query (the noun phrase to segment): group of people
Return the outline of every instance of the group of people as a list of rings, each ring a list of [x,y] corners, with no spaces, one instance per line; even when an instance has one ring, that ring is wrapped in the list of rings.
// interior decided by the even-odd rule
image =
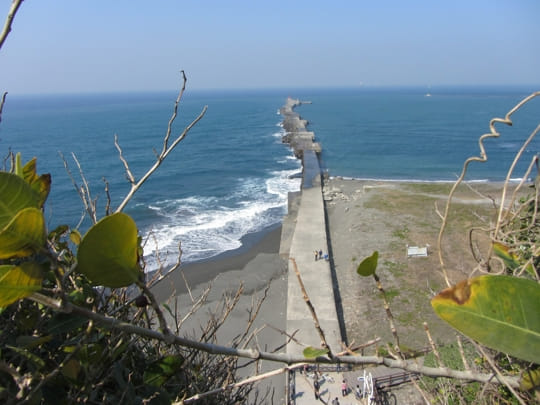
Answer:
[[[319,392],[320,386],[318,376],[317,378],[317,374],[314,380],[314,389],[315,399],[318,400],[319,398],[320,393]],[[349,390],[346,379],[343,379],[341,384],[341,388],[342,396],[344,397],[348,395]],[[340,403],[338,397],[336,397],[331,401],[332,405],[340,405]]]
[[[324,253],[324,256],[322,250],[316,250],[314,251],[315,255],[315,261],[324,259],[324,260],[328,261],[329,259],[329,257],[327,253]]]

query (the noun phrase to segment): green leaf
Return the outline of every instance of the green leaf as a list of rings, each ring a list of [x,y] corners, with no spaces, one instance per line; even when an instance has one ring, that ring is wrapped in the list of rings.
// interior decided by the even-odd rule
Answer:
[[[328,353],[328,349],[316,348],[309,346],[303,350],[303,354],[305,358],[315,358],[317,357],[326,355]]]
[[[64,364],[61,370],[62,375],[68,379],[72,381],[76,381],[79,374],[81,370],[81,365],[79,361],[73,358],[71,358]]]
[[[40,250],[44,245],[46,241],[45,225],[42,210],[30,207],[20,210],[8,224],[0,230],[0,259],[5,259],[15,257],[23,257],[28,256]]]
[[[18,300],[26,297],[37,291],[41,288],[42,280],[42,271],[39,265],[33,262],[27,262],[20,265],[0,265],[0,307],[5,307]]]
[[[143,377],[143,383],[158,387],[164,384],[168,379],[179,371],[183,365],[184,359],[181,355],[169,355],[149,365],[145,371]]]
[[[20,335],[16,339],[17,346],[21,347],[24,349],[32,349],[50,341],[51,341],[52,337],[51,335],[39,336],[30,336]]]
[[[519,256],[510,251],[510,248],[498,242],[493,242],[493,250],[496,255],[497,256],[502,259],[506,267],[512,271],[513,271],[522,265],[523,263]],[[534,276],[536,274],[532,265],[528,265],[525,270],[530,274]]]
[[[358,265],[357,269],[357,273],[362,276],[366,277],[375,274],[376,268],[377,268],[378,258],[378,251],[374,251],[372,255],[366,258]]]
[[[34,367],[38,370],[39,370],[45,367],[45,361],[40,357],[30,351],[26,349],[21,348],[9,345],[6,345],[6,347],[12,350],[23,357],[31,363],[33,367]]]
[[[15,162],[15,166],[14,171],[16,175],[22,178],[24,176],[23,173],[23,168],[22,163],[21,154],[19,151],[16,155]]]
[[[139,279],[141,272],[138,261],[138,238],[136,224],[129,215],[122,213],[116,213],[102,219],[89,230],[81,241],[77,254],[78,263],[77,271],[83,274],[95,284],[113,288],[128,286]]]
[[[4,259],[12,257],[22,257],[31,254],[40,248],[45,242],[46,237],[45,232],[45,225],[43,215],[40,209],[38,194],[20,177],[14,174],[4,172],[0,172],[0,259]]]
[[[431,303],[437,315],[461,332],[471,338],[491,348],[524,360],[540,364],[540,285],[534,281],[510,276],[502,276],[484,275],[469,280],[465,280],[450,288],[446,289],[432,299]]]
[[[67,333],[71,333],[80,329],[84,327],[88,324],[89,320],[81,316],[75,315],[72,313],[67,314],[61,313],[56,313],[47,324],[47,333],[54,335],[59,335]]]
[[[508,247],[496,241],[493,245],[493,250],[496,255],[501,258],[507,267],[512,270],[516,269],[520,264],[517,256],[511,252]]]
[[[22,169],[22,176],[24,179],[38,195],[40,200],[40,208],[44,204],[47,198],[50,191],[51,182],[51,178],[50,174],[44,174],[40,176],[37,173],[36,162],[37,160],[34,156]]]
[[[72,243],[73,243],[76,245],[80,245],[81,241],[82,238],[80,232],[77,230],[75,229],[71,231],[69,236]]]
[[[0,172],[0,229],[6,226],[20,210],[30,207],[39,208],[39,197],[37,194],[24,179],[14,174],[4,172]]]

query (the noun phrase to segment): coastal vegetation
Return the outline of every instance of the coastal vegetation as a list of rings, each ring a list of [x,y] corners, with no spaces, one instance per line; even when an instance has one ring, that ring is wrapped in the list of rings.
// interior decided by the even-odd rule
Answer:
[[[187,81],[183,74],[183,85],[175,104],[161,152],[157,153],[155,164],[139,179],[135,179],[116,139],[115,144],[132,188],[115,210],[107,200],[104,216],[100,214],[80,166],[79,194],[92,226],[84,235],[64,224],[49,230],[42,213],[52,184],[50,175],[38,173],[38,162],[33,159],[25,162],[19,154],[9,152],[0,175],[0,317],[4,326],[0,338],[0,398],[6,403],[92,402],[97,403],[243,403],[251,393],[254,403],[271,401],[270,393],[254,393],[252,384],[269,376],[311,363],[337,363],[355,365],[381,364],[425,375],[418,387],[428,402],[469,403],[497,401],[520,402],[533,401],[539,382],[540,344],[538,250],[538,187],[521,194],[524,183],[514,189],[507,204],[508,182],[501,186],[503,197],[494,206],[499,209],[494,225],[474,231],[485,235],[471,241],[478,264],[467,281],[454,285],[443,254],[443,240],[450,223],[450,215],[465,216],[451,209],[456,188],[450,188],[447,208],[440,213],[443,224],[439,236],[440,268],[448,287],[431,301],[438,315],[470,339],[459,337],[455,344],[439,346],[431,342],[431,352],[422,366],[406,360],[416,353],[401,342],[395,320],[407,323],[412,319],[404,314],[395,318],[390,307],[398,300],[417,301],[412,295],[397,287],[384,288],[385,280],[380,274],[378,251],[363,260],[351,260],[360,276],[372,277],[380,293],[393,341],[377,348],[374,356],[361,355],[350,346],[342,353],[329,355],[325,349],[307,348],[304,357],[251,348],[254,332],[251,327],[261,303],[254,303],[245,327],[228,346],[216,345],[216,336],[238,299],[238,294],[225,297],[221,311],[203,326],[200,339],[188,339],[179,332],[183,321],[178,316],[178,308],[157,301],[151,288],[162,277],[159,271],[147,279],[141,247],[144,242],[138,235],[136,223],[122,209],[204,115],[205,109],[176,137],[171,130]],[[270,373],[243,379],[239,375],[241,358],[251,362],[270,360],[285,365]],[[384,260],[381,265],[399,281],[406,277],[407,267],[397,260]],[[504,311],[481,321],[464,317],[468,314],[484,314],[483,308],[496,308],[502,305]],[[411,238],[411,229],[406,224],[392,231],[392,236],[403,243]],[[523,178],[529,177],[539,163],[536,158]],[[190,313],[196,311],[199,300],[195,300]],[[485,337],[474,326],[490,333]]]

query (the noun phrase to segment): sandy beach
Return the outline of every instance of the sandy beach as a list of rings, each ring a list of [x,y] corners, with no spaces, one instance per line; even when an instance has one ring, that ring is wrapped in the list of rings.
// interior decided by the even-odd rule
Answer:
[[[324,191],[332,251],[331,255],[338,282],[339,298],[338,307],[343,313],[348,343],[361,343],[379,336],[382,344],[393,341],[380,294],[373,279],[360,277],[356,272],[358,264],[377,249],[379,253],[378,275],[387,294],[400,338],[400,343],[412,349],[419,350],[429,345],[422,323],[427,323],[435,341],[441,343],[455,340],[455,332],[435,315],[430,304],[431,297],[446,286],[439,263],[437,243],[441,222],[438,212],[443,212],[452,183],[421,183],[349,180],[335,178],[325,183]],[[442,251],[450,282],[454,283],[469,276],[476,265],[469,242],[469,229],[475,226],[488,227],[495,214],[491,198],[497,199],[502,186],[493,182],[460,186],[451,206],[449,224],[443,238]],[[427,247],[428,257],[407,257],[407,246]],[[478,232],[472,242],[481,251],[486,245],[487,237]]]

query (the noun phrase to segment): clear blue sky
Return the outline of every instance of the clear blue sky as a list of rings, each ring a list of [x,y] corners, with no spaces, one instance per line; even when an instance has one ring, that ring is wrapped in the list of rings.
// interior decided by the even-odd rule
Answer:
[[[172,90],[178,88],[180,69],[186,70],[190,89],[215,88],[288,88],[329,86],[448,85],[540,84],[540,0],[380,0],[307,1],[165,0],[25,0],[17,15],[9,38],[0,52],[0,90],[15,93]],[[12,0],[0,0],[2,23]]]

